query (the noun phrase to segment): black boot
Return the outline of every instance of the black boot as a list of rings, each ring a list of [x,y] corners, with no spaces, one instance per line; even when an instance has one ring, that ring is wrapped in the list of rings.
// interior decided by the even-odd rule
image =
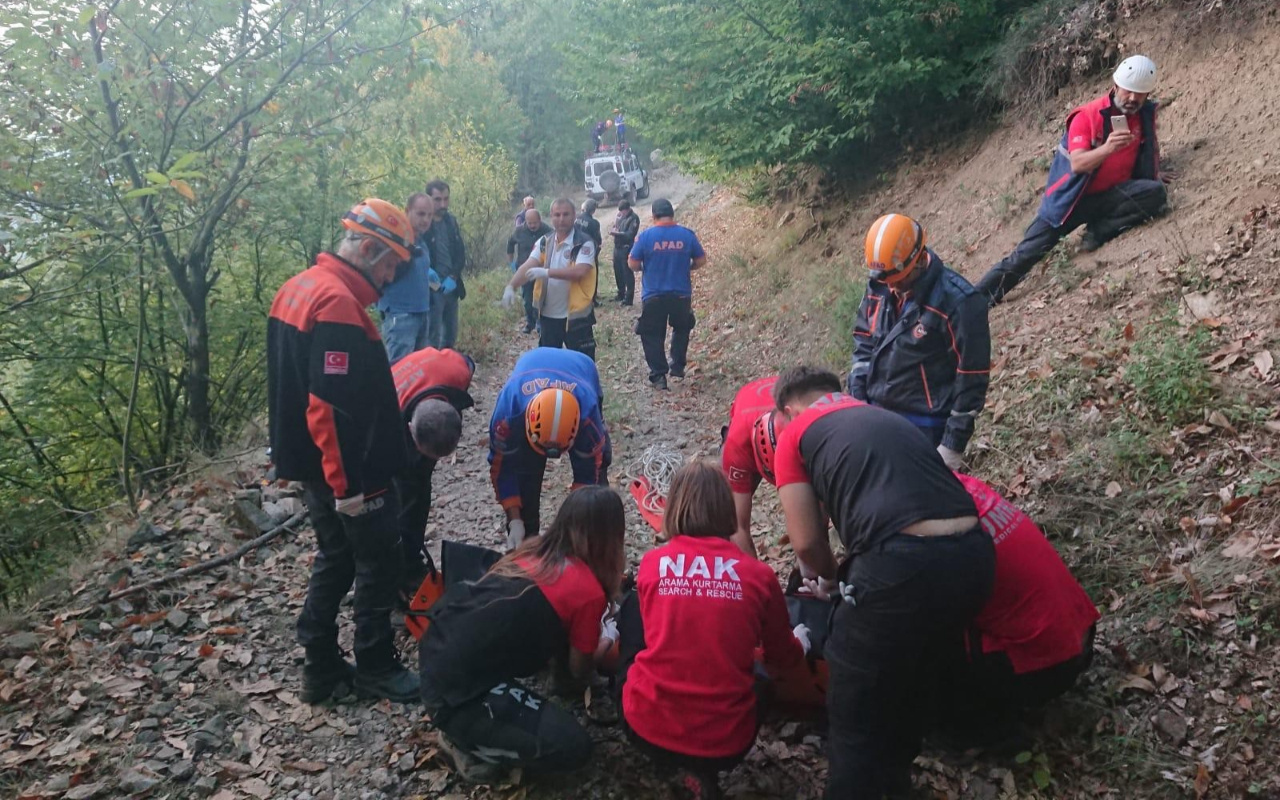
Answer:
[[[356,676],[355,667],[338,654],[316,657],[308,656],[303,668],[302,688],[299,699],[308,704],[319,704],[331,699],[341,699],[353,693]]]
[[[396,703],[411,703],[421,701],[419,675],[394,662],[389,668],[378,670],[362,670],[357,667],[355,675],[355,688],[358,696],[363,699],[380,699],[385,698]]]

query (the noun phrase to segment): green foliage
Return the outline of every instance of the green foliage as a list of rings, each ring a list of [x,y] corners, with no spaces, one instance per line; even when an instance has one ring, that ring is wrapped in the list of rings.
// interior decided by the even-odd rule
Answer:
[[[1149,325],[1143,335],[1133,346],[1124,377],[1134,388],[1137,397],[1156,417],[1174,425],[1184,424],[1198,418],[1215,397],[1215,390],[1208,368],[1202,359],[1209,349],[1211,341],[1209,330],[1197,324],[1186,331],[1182,330],[1175,315],[1171,313]]]
[[[631,118],[682,164],[706,175],[764,164],[806,162],[844,169],[858,167],[868,142],[893,143],[928,132],[956,114],[963,114],[980,87],[987,48],[1002,35],[1000,20],[1025,2],[990,0],[870,0],[858,3],[824,0],[800,4],[778,0],[749,0],[725,4],[618,2],[614,0],[578,0],[572,15],[589,21],[568,53],[579,75],[608,64],[598,80],[580,90],[583,97],[604,106],[611,98],[626,97]]]

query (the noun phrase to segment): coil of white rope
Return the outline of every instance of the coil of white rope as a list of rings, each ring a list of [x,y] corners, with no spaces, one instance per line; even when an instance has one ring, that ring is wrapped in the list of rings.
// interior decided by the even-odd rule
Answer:
[[[684,464],[684,455],[677,449],[664,443],[655,443],[647,448],[639,459],[632,465],[631,478],[645,478],[648,487],[641,504],[643,510],[660,515],[664,512],[659,502],[664,501],[669,490],[672,476]]]

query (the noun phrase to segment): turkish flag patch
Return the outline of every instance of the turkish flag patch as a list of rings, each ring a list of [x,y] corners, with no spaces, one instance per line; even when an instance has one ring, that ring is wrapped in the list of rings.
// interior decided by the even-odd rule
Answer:
[[[326,351],[324,355],[324,367],[323,372],[327,375],[347,375],[349,368],[349,355],[347,352],[333,351]]]

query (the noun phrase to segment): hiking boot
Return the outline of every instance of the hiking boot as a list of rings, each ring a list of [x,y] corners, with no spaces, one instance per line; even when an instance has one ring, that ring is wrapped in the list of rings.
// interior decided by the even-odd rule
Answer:
[[[389,668],[377,671],[356,671],[354,684],[357,695],[363,699],[380,699],[384,698],[397,703],[411,703],[421,701],[419,675],[398,664]]]
[[[335,659],[309,660],[303,665],[302,688],[299,696],[302,701],[311,705],[319,704],[331,699],[342,699],[352,694],[356,676],[355,667],[340,656]]]
[[[535,325],[527,322],[523,329],[523,333],[527,335],[533,333],[535,330]]]
[[[680,366],[670,365],[669,370],[669,375],[673,378],[683,379],[685,376],[685,370],[684,366]]]
[[[465,782],[473,784],[495,784],[506,775],[503,767],[466,751],[441,733],[438,740],[441,753],[455,773]]]
[[[649,377],[649,385],[655,389],[662,390],[667,390],[668,388],[666,377],[665,375]]]
[[[1100,238],[1091,231],[1087,231],[1082,235],[1079,246],[1079,250],[1086,253],[1095,251],[1101,247],[1104,243]]]

